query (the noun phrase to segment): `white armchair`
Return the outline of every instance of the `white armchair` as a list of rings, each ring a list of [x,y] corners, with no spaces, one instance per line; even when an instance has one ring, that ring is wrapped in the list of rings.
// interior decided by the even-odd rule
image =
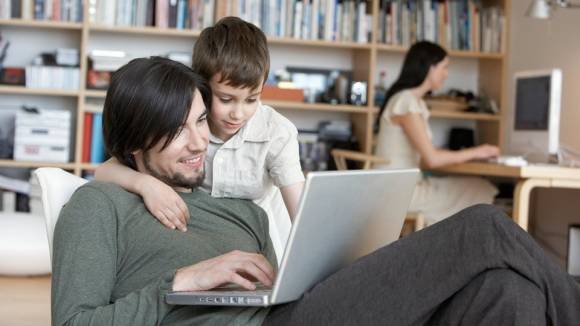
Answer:
[[[40,168],[34,171],[34,175],[36,176],[41,189],[41,197],[46,225],[47,236],[49,244],[50,256],[52,259],[52,245],[54,229],[62,208],[68,201],[77,188],[78,188],[88,181],[65,171],[59,168],[48,168]]]

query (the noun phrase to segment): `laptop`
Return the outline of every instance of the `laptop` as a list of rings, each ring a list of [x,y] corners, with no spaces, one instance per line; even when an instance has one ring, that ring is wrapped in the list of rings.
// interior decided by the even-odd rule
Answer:
[[[299,299],[305,292],[330,275],[361,257],[398,239],[400,234],[419,174],[418,169],[401,169],[399,170],[373,170],[312,172],[307,175],[297,214],[293,224],[276,279],[272,288],[261,288],[251,291],[238,287],[226,286],[206,291],[182,292],[171,292],[166,295],[167,304],[184,305],[251,306],[267,306],[285,303]]]

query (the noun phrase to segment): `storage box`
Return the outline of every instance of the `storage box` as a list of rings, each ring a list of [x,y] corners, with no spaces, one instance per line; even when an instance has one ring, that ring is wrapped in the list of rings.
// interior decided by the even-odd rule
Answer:
[[[17,161],[35,161],[50,162],[67,163],[69,160],[69,146],[46,145],[24,144],[16,144],[14,151],[14,159]]]
[[[287,101],[304,102],[304,89],[291,89],[281,88],[274,86],[268,85],[264,85],[262,91],[261,96],[261,100],[276,100]]]
[[[425,100],[426,103],[429,109],[435,111],[446,111],[463,112],[468,108],[468,104],[464,101],[447,98],[441,98],[429,98]]]
[[[56,162],[63,163],[69,161],[70,145],[71,131],[70,133],[71,119],[71,115],[69,111],[62,110],[22,109],[16,114],[14,149],[14,160],[21,161],[33,161]]]

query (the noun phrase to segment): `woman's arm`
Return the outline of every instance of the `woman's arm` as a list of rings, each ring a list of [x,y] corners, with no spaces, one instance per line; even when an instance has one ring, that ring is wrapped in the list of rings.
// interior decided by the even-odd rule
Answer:
[[[177,228],[182,231],[186,232],[186,225],[189,218],[189,213],[186,205],[181,197],[168,185],[152,176],[134,170],[122,164],[116,158],[111,158],[96,169],[95,174],[96,180],[106,182],[114,183],[129,191],[142,196],[145,204],[150,213],[167,227],[173,229]]]
[[[291,220],[293,221],[298,209],[299,200],[304,186],[304,181],[297,183],[288,186],[282,187],[280,189],[284,202],[289,214]]]
[[[410,113],[391,117],[393,123],[398,124],[402,127],[406,135],[409,139],[411,143],[419,153],[421,158],[421,166],[425,168],[434,168],[461,163],[477,159],[484,159],[494,157],[499,155],[499,149],[495,146],[486,144],[466,149],[455,151],[440,149],[433,145],[427,133],[427,127],[422,117],[419,113]]]

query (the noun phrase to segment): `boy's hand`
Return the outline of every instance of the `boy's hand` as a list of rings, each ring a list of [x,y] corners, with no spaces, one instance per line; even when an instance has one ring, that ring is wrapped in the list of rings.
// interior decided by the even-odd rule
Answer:
[[[152,215],[156,218],[165,226],[172,229],[178,229],[184,232],[187,230],[187,222],[189,218],[189,214],[188,209],[182,198],[169,186],[161,181],[149,175],[143,175],[141,180],[138,185],[139,193],[143,198],[145,205]]]

